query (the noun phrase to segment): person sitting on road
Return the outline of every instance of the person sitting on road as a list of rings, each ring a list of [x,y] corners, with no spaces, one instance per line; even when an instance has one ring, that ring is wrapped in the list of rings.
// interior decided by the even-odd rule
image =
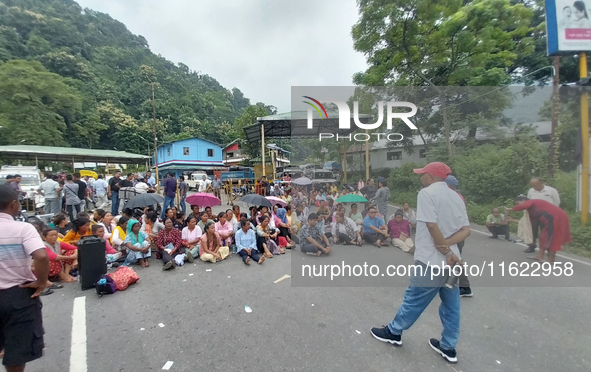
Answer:
[[[127,225],[129,219],[127,216],[123,216],[118,219],[117,227],[114,229],[110,239],[111,245],[117,250],[124,251],[125,249],[123,243],[126,237]]]
[[[300,233],[301,251],[305,253],[312,253],[318,256],[322,254],[330,254],[331,250],[330,243],[328,239],[317,227],[319,217],[316,213],[311,213],[308,218],[308,223],[302,227]]]
[[[310,213],[309,214],[309,209],[305,201],[301,201],[296,207],[296,218],[298,221],[300,225],[300,230],[307,222],[308,217]]]
[[[214,221],[215,217],[212,212],[212,208],[210,207],[206,207],[205,209],[205,213],[207,214],[209,219]]]
[[[199,244],[202,236],[202,232],[201,228],[197,226],[197,219],[193,216],[189,216],[186,221],[186,227],[184,227],[181,234],[182,236],[182,244],[185,249],[185,253],[189,262],[193,262],[193,259],[199,257]]]
[[[248,215],[245,213],[241,213],[240,220],[237,224],[235,224],[233,228],[234,230],[234,236],[236,236],[236,233],[240,230],[242,226],[241,225],[242,220],[246,219],[250,223],[249,228],[253,230],[254,231],[256,227],[252,223],[248,218]]]
[[[50,262],[49,271],[49,278],[58,276],[61,282],[74,282],[76,279],[69,274],[71,270],[75,269],[77,265],[78,252],[76,247],[66,243],[58,241],[58,234],[56,228],[46,227],[42,231],[42,236]]]
[[[173,227],[173,219],[166,217],[164,223],[165,228],[158,233],[157,242],[157,248],[162,259],[163,263],[163,270],[167,270],[172,269],[177,266],[182,266],[186,258],[188,261],[188,256],[181,253],[182,237],[181,232]],[[178,259],[177,256],[181,256]]]
[[[236,242],[237,252],[241,257],[246,265],[250,265],[251,259],[255,261],[259,264],[262,264],[265,260],[265,256],[260,256],[257,246],[257,240],[256,235],[253,229],[251,229],[251,224],[246,218],[242,218],[240,223],[241,227],[236,234]]]
[[[96,236],[105,240],[106,248],[106,257],[107,263],[112,263],[116,261],[122,257],[122,253],[115,250],[111,245],[108,239],[104,239],[105,237],[105,229],[103,225],[93,225],[91,231],[92,229],[92,234]]]
[[[395,212],[394,217],[388,223],[388,228],[390,236],[394,245],[399,248],[403,251],[409,253],[414,253],[414,244],[411,238],[411,227],[409,222],[404,219],[404,212],[400,209]]]
[[[93,211],[93,215],[91,221],[91,228],[94,224],[98,224],[101,223],[106,213],[103,209],[96,209]]]
[[[377,210],[375,206],[371,206],[368,211],[368,215],[364,219],[364,233],[363,237],[365,241],[376,246],[376,247],[387,246],[390,244],[386,241],[387,227],[382,218],[377,216]]]
[[[351,218],[357,225],[362,226],[363,224],[363,217],[362,213],[358,211],[358,207],[356,203],[352,203],[354,204],[351,204],[351,210],[349,213],[349,218]]]
[[[191,207],[192,213],[187,217],[194,216],[199,221],[201,215],[200,210],[200,206],[198,205],[191,205]]]
[[[362,237],[360,233],[360,226],[356,225],[352,219],[345,216],[344,212],[338,212],[332,225],[332,238],[334,243],[337,244],[340,242],[346,245],[353,245],[362,246]]]
[[[216,233],[220,236],[220,243],[219,241],[220,246],[225,246],[230,247],[232,244],[234,233],[233,227],[231,223],[227,221],[227,212],[220,212],[218,215],[218,222],[215,223],[215,229]]]
[[[126,236],[123,245],[127,250],[127,256],[122,266],[127,266],[134,263],[139,262],[140,267],[145,268],[150,266],[148,259],[151,255],[150,244],[150,239],[147,233],[140,231],[140,227],[139,221],[133,219],[128,221]]]
[[[278,255],[282,253],[282,251],[275,241],[278,235],[278,230],[273,229],[269,226],[270,218],[267,213],[261,217],[259,225],[256,227],[257,239],[257,245],[259,252],[263,252],[264,256],[267,258],[272,258],[274,254]]]
[[[70,229],[66,226],[68,226],[68,222],[67,217],[66,215],[62,213],[57,213],[53,218],[51,223],[49,223],[49,227],[55,228],[58,233],[58,237],[62,239],[63,239]]]
[[[205,231],[201,238],[199,246],[200,247],[199,252],[200,259],[205,262],[217,263],[217,261],[221,261],[229,257],[229,247],[225,246],[220,246],[220,237],[215,230],[215,223],[210,221],[205,224]]]
[[[82,236],[86,236],[91,235],[90,226],[90,220],[86,218],[82,217],[77,219],[73,221],[73,225],[72,230],[69,231],[62,240],[63,242],[78,247],[79,241]]]
[[[494,239],[498,239],[498,235],[504,235],[506,240],[510,242],[515,242],[510,236],[509,226],[507,218],[503,215],[501,215],[498,208],[493,208],[490,215],[487,216],[486,222],[486,226],[489,231],[493,235],[488,238]]]
[[[114,222],[113,220],[113,216],[110,212],[106,212],[104,216],[101,221],[97,224],[104,227],[104,233],[103,238],[110,241],[111,236],[113,231],[116,227],[117,226]]]
[[[205,230],[205,224],[208,222],[214,222],[212,218],[211,220],[209,216],[206,212],[202,212],[199,217],[199,221],[197,224],[197,225],[201,230],[203,233]]]
[[[185,215],[182,211],[178,211],[176,214],[174,223],[173,224],[174,228],[175,228],[182,232],[182,231],[186,226],[186,222]]]
[[[291,225],[287,217],[287,212],[285,208],[278,208],[276,212],[276,226],[279,231],[279,237],[286,239],[286,245],[285,243],[286,248],[290,249],[296,245],[292,240],[290,229]],[[279,244],[282,245],[283,243]]]
[[[234,205],[232,209],[232,218],[233,219],[229,220],[234,227],[235,222],[236,223],[239,223],[241,219],[241,215],[240,208],[238,205]]]
[[[147,213],[144,224],[143,223],[141,227],[141,231],[145,232],[149,235],[151,240],[153,244],[156,242],[157,236],[160,231],[164,229],[164,224],[159,221],[157,215],[153,210]]]

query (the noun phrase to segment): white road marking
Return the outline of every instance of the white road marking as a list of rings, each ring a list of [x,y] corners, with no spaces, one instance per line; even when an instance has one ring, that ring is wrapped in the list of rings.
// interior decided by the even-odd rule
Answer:
[[[74,303],[72,317],[71,349],[70,362],[70,372],[87,372],[87,348],[86,319],[85,296],[74,298]]]
[[[172,366],[174,362],[170,361],[167,361],[163,367],[162,370],[169,370]]]

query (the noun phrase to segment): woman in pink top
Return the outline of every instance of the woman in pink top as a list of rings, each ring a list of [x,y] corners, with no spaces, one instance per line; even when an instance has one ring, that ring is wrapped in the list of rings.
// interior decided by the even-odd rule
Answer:
[[[92,234],[104,239],[106,244],[106,253],[107,263],[111,263],[118,260],[122,255],[122,253],[115,250],[111,245],[109,241],[106,237],[105,227],[101,225],[95,225],[91,227]]]
[[[220,237],[219,242],[220,246],[224,246],[229,247],[232,243],[234,233],[233,226],[227,220],[227,212],[219,212],[218,217],[219,221],[215,223],[215,231]]]

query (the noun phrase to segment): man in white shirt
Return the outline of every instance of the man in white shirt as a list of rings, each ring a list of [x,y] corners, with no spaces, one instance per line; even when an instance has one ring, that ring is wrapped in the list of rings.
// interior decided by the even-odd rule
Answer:
[[[48,174],[46,180],[41,183],[37,191],[39,191],[45,198],[45,207],[46,213],[51,214],[58,214],[62,208],[59,204],[59,198],[61,191],[59,184],[56,179],[60,178],[56,175]]]
[[[137,193],[147,193],[150,187],[149,187],[147,183],[145,183],[143,178],[140,178],[134,187]]]
[[[95,204],[97,208],[102,208],[108,204],[107,193],[107,182],[103,179],[103,175],[98,175],[98,180],[93,183],[93,187],[95,192],[95,197],[96,199]]]
[[[156,181],[154,177],[153,177],[151,172],[149,171],[147,171],[145,177],[146,182],[150,187],[154,187],[156,185]]]
[[[459,337],[460,327],[460,296],[458,287],[451,289],[444,286],[450,270],[444,270],[446,264],[452,266],[462,263],[457,243],[464,241],[471,233],[464,203],[455,191],[451,190],[444,181],[452,171],[445,163],[433,162],[420,169],[414,169],[414,173],[421,174],[421,181],[424,187],[419,193],[417,203],[417,230],[415,242],[415,268],[409,269],[412,275],[402,303],[395,317],[389,325],[383,328],[372,328],[371,333],[376,339],[398,346],[402,346],[401,333],[412,326],[438,293],[441,299],[440,314],[443,329],[441,341],[433,338],[429,341],[430,346],[449,363],[457,363],[457,354],[455,348]]]
[[[560,205],[560,198],[557,190],[551,186],[545,185],[542,179],[537,177],[531,179],[530,184],[531,187],[526,195],[530,199],[539,199],[544,200],[555,205],[559,207]],[[527,253],[531,253],[535,252],[536,244],[536,238],[538,235],[537,231],[533,233],[533,242],[530,244],[528,244],[528,248],[523,252]],[[518,236],[521,234],[518,228]],[[521,219],[526,219],[525,215]]]
[[[203,175],[202,180],[199,185],[199,189],[198,192],[201,193],[205,193],[207,190],[207,180],[205,175],[204,177]]]
[[[553,204],[559,207],[560,205],[560,199],[558,191],[554,188],[545,184],[541,178],[538,177],[531,179],[530,184],[531,188],[530,188],[526,196],[530,199],[539,199],[544,200]]]

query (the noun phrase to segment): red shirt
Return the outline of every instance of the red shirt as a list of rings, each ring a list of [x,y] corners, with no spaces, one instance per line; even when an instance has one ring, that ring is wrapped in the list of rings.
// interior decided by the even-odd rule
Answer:
[[[158,249],[163,250],[165,246],[166,246],[170,243],[172,243],[174,247],[174,250],[178,250],[181,245],[182,241],[182,234],[178,229],[172,228],[168,233],[166,229],[160,230],[157,237],[157,245]]]
[[[410,225],[409,221],[408,221],[404,219],[399,223],[394,219],[393,219],[389,221],[388,226],[389,232],[391,237],[394,238],[399,238],[401,234],[402,233],[406,234],[408,238],[409,237],[411,236]]]

